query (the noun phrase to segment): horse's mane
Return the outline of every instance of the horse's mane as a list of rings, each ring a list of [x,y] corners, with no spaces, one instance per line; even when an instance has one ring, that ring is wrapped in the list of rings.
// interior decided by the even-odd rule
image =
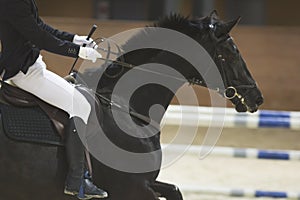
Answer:
[[[180,32],[198,41],[199,42],[207,35],[208,25],[206,18],[204,18],[190,19],[190,17],[186,17],[179,14],[171,14],[161,18],[156,22],[145,27],[144,31],[142,31],[131,37],[122,47],[122,48],[126,50],[132,44],[145,44],[149,43],[153,44],[153,42],[160,40],[157,38],[162,37],[159,31],[159,29],[156,30],[155,28],[164,28]]]
[[[163,17],[153,24],[153,27],[157,27],[166,28],[178,31],[192,37],[196,34],[199,35],[199,33],[202,34],[207,31],[208,23],[206,20],[208,18],[203,17],[203,18],[192,19],[188,16],[186,17],[179,14],[171,14]]]
[[[156,22],[154,22],[153,26],[158,27],[172,27],[174,28],[178,26],[179,25],[185,26],[189,24],[189,17],[185,17],[179,14],[172,14],[165,16],[161,18]]]

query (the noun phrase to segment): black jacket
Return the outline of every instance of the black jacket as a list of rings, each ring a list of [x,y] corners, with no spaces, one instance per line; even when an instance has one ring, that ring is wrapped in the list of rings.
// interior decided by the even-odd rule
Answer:
[[[34,64],[39,55],[41,50],[43,49],[50,52],[71,57],[77,57],[78,55],[80,46],[70,42],[74,39],[74,34],[60,31],[53,28],[43,22],[38,15],[38,10],[34,0],[0,0],[0,37],[2,49],[0,61],[0,76],[5,68],[5,74],[3,78],[4,79],[10,78],[16,74],[21,70],[22,72],[26,73],[29,67]]]

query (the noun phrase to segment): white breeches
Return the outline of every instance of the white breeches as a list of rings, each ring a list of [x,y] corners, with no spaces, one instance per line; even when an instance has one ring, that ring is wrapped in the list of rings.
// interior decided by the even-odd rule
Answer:
[[[40,55],[36,62],[30,67],[26,74],[20,71],[19,73],[10,79],[14,84],[20,88],[33,94],[48,103],[65,111],[72,117],[74,116],[79,117],[86,123],[87,123],[91,111],[91,107],[89,103],[86,99],[79,91],[75,89],[73,85],[69,83],[61,77],[54,73],[46,69],[46,65],[43,61]]]

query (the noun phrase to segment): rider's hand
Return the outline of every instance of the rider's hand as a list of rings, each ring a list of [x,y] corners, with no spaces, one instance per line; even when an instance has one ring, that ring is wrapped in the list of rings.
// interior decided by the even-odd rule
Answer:
[[[88,47],[96,49],[98,48],[98,46],[95,41],[91,38],[88,40],[87,41],[87,36],[83,36],[75,35],[73,39],[73,43],[74,43],[78,45],[83,46],[85,43],[86,47]]]
[[[98,58],[102,58],[102,55],[96,50],[92,48],[86,47],[80,47],[79,54],[77,55],[81,58],[88,60],[90,60],[95,63]]]

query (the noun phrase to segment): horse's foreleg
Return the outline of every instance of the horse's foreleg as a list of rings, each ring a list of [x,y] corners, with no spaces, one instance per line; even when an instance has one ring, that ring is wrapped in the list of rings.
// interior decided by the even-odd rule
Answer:
[[[160,197],[163,197],[167,199],[168,200],[183,200],[182,194],[181,193],[178,187],[174,185],[166,183],[156,181],[155,183],[151,185],[151,186],[155,192],[160,194]]]

